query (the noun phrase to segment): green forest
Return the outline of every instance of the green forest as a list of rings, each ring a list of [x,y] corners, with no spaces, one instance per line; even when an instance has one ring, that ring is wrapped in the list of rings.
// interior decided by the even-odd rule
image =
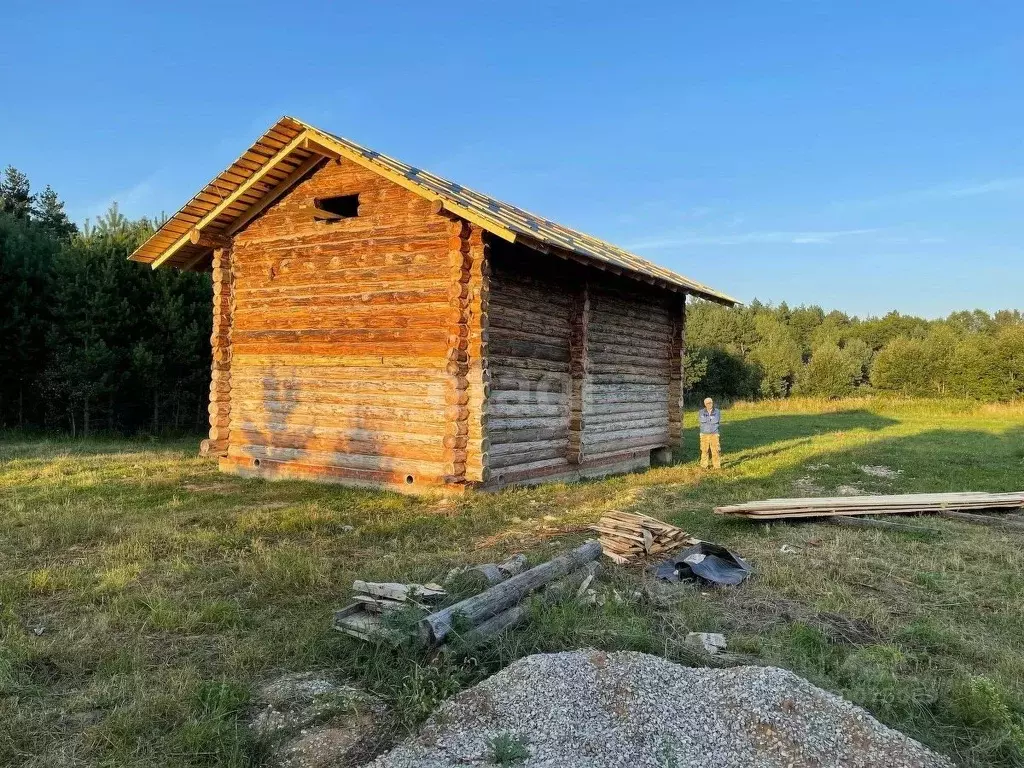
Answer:
[[[25,175],[9,166],[0,180],[0,330],[0,428],[43,429],[84,436],[97,432],[158,434],[202,430],[207,422],[211,321],[209,276],[168,270],[155,271],[126,259],[153,231],[157,223],[149,219],[127,220],[114,206],[96,221],[78,227],[69,221],[60,198],[49,186],[36,195]]]
[[[126,259],[156,228],[158,219],[127,220],[114,206],[96,221],[79,227],[69,221],[59,196],[48,186],[36,194],[25,175],[9,166],[0,180],[0,307],[0,429],[46,430],[84,436],[97,432],[159,434],[205,431],[209,375],[210,277],[168,269],[155,271]],[[688,306],[686,388],[692,394],[730,399],[779,398],[794,395],[837,397],[869,392],[1006,401],[1024,396],[1024,317],[1019,310],[958,312],[938,321],[892,313],[880,318],[861,319],[815,306],[793,308],[754,303],[733,309],[699,301]]]
[[[834,398],[873,392],[922,397],[953,397],[987,401],[1010,400],[1024,396],[1024,317],[1020,310],[1002,310],[992,314],[979,310],[954,312],[944,319],[932,320],[891,312],[882,317],[857,318],[838,311],[827,312],[817,306],[790,308],[784,303],[774,307],[754,301],[748,306],[729,308],[701,301],[687,307],[688,390],[733,399],[778,398],[796,395]]]

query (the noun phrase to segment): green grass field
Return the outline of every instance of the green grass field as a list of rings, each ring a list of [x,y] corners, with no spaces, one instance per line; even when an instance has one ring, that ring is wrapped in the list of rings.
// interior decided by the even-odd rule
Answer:
[[[692,663],[682,639],[688,631],[724,631],[734,652],[749,662],[784,666],[866,707],[880,719],[970,766],[1024,766],[1024,535],[931,518],[918,521],[938,531],[936,536],[841,528],[813,523],[763,525],[713,516],[713,505],[778,496],[832,494],[845,485],[871,493],[1024,489],[1024,407],[859,400],[738,405],[724,412],[725,469],[716,474],[697,468],[692,413],[679,463],[642,474],[586,483],[450,497],[411,497],[300,482],[267,483],[219,475],[213,462],[196,457],[196,442],[56,441],[9,435],[0,442],[0,765],[41,766],[249,765],[262,757],[242,724],[253,683],[285,670],[336,668],[392,705],[397,730],[413,727],[443,698],[525,653],[585,646],[643,650]],[[331,612],[344,603],[352,580],[431,580],[458,564],[489,561],[522,550],[537,561],[586,537],[583,527],[611,508],[635,510],[675,522],[701,538],[726,544],[751,560],[757,575],[737,589],[677,589],[670,606],[608,601],[604,607],[563,606],[538,610],[528,626],[469,656],[430,665],[413,651],[366,647],[330,630]],[[641,574],[609,565],[602,578],[607,588],[630,592]],[[886,467],[890,478],[866,473],[861,466]]]

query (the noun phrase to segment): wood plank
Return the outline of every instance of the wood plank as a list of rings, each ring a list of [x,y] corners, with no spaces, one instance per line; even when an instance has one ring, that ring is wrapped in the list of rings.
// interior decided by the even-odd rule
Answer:
[[[418,584],[386,583],[369,582],[360,580],[354,580],[352,588],[353,593],[366,595],[380,599],[392,600],[401,602],[414,601],[419,602],[436,601],[445,597],[446,591],[435,586],[429,586]]]
[[[257,202],[249,207],[226,231],[227,236],[232,236],[241,230],[261,213],[272,205],[286,193],[309,172],[327,159],[320,154],[313,154],[296,167],[289,175],[277,184],[274,189],[267,193]]]
[[[202,218],[193,228],[201,230],[218,216],[235,201],[260,181],[263,177],[274,165],[282,160],[300,146],[304,133],[301,133],[287,145],[280,150],[263,169],[254,173],[241,183],[239,187],[222,202]],[[190,241],[190,236],[187,232],[150,264],[154,270],[176,253],[183,246]]]
[[[755,519],[784,519],[866,514],[896,514],[962,512],[966,510],[1003,509],[1015,509],[1024,508],[1024,492],[1003,494],[992,494],[977,492],[922,494],[903,494],[883,496],[861,496],[822,498],[775,499],[738,505],[732,505],[715,508],[716,513],[744,516]]]

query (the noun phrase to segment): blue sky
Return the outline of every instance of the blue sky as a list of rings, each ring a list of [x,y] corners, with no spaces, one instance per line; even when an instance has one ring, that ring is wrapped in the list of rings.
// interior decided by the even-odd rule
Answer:
[[[48,182],[62,195],[74,220],[97,215],[115,199],[129,216],[173,212],[282,114],[289,114],[612,242],[741,298],[816,304],[862,314],[899,310],[936,317],[958,308],[1024,307],[1024,4],[1017,2],[658,2],[290,3],[0,2],[0,164],[22,168],[39,189]]]

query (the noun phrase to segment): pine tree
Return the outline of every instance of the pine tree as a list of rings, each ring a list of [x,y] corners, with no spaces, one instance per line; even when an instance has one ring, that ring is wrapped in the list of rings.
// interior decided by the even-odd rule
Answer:
[[[33,212],[35,220],[47,231],[57,239],[63,241],[68,240],[79,230],[68,218],[64,209],[64,204],[48,184],[35,200]]]
[[[26,175],[10,165],[5,169],[3,177],[0,181],[0,212],[6,213],[17,219],[27,220],[31,214],[34,201],[34,197],[31,193],[29,181]]]

